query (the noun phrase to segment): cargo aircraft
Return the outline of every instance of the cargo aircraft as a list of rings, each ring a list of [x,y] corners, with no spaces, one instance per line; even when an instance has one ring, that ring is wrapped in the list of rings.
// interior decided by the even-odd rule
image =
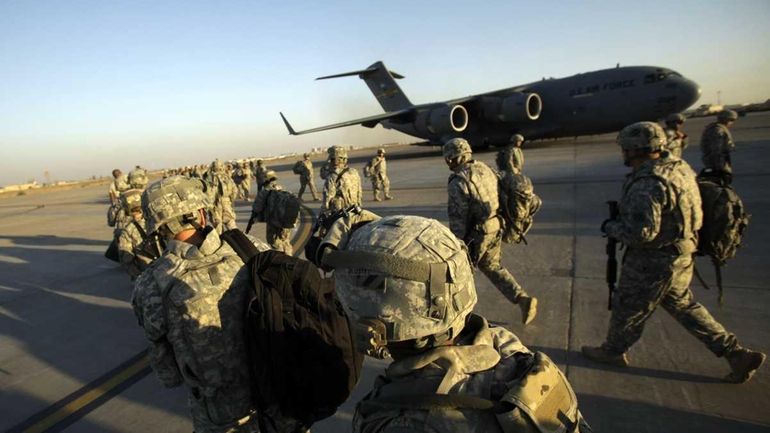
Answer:
[[[379,60],[366,69],[321,77],[316,80],[353,76],[363,79],[386,113],[299,131],[294,130],[284,115],[280,114],[290,134],[299,135],[355,125],[360,125],[370,128],[380,125],[425,140],[427,144],[439,144],[452,137],[464,137],[476,148],[507,144],[511,135],[518,132],[528,140],[598,134],[618,131],[628,124],[639,121],[657,121],[672,113],[681,112],[695,103],[700,96],[700,88],[695,82],[668,68],[652,66],[627,66],[582,73],[564,78],[549,78],[527,84],[446,101],[413,105],[395,81],[405,77],[389,69]]]

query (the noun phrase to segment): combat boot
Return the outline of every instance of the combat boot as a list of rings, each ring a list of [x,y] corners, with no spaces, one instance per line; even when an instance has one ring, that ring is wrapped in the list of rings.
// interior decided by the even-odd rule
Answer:
[[[629,360],[625,352],[620,354],[606,350],[603,346],[598,347],[584,346],[582,348],[582,354],[587,358],[593,361],[621,367],[627,367],[629,364]]]
[[[394,197],[390,195],[386,195],[385,198],[385,200],[393,200],[394,198]]]
[[[725,382],[734,383],[744,383],[749,381],[758,368],[762,365],[766,358],[764,353],[754,351],[744,348],[738,348],[725,355],[725,357],[730,366],[732,371],[724,379]]]
[[[537,298],[525,295],[521,295],[517,300],[518,305],[521,310],[522,316],[522,323],[526,325],[533,321],[537,313]]]

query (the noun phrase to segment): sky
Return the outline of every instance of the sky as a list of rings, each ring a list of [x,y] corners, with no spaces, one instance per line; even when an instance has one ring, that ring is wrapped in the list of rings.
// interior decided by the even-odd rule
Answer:
[[[469,95],[552,77],[561,77],[622,64],[667,66],[700,83],[703,93],[698,103],[715,103],[720,90],[722,103],[756,102],[770,98],[770,1],[535,1],[332,1],[109,1],[0,0],[0,186],[35,179],[65,180],[107,175],[114,167],[127,171],[136,164],[153,169],[226,159],[280,154],[336,145],[373,145],[385,142],[413,142],[414,138],[392,131],[354,127],[302,136],[289,136],[277,112],[282,111],[298,130],[383,112],[363,82],[355,77],[314,82],[317,76],[362,69],[379,59],[406,78],[398,82],[412,102],[419,103]]]

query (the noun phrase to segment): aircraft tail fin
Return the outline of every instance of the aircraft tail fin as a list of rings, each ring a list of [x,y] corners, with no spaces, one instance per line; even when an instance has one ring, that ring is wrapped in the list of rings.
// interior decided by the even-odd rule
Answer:
[[[320,77],[315,80],[319,80],[349,76],[358,76],[363,79],[384,110],[388,112],[406,109],[413,105],[399,87],[394,79],[404,78],[402,75],[388,70],[382,62],[378,61],[373,64],[366,69],[362,70]]]

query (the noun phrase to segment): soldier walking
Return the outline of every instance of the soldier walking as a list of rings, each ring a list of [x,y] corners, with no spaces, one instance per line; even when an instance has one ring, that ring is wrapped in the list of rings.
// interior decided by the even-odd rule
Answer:
[[[224,164],[218,159],[211,163],[209,171],[207,172],[206,179],[210,187],[210,193],[212,197],[213,206],[211,210],[211,224],[221,233],[227,230],[237,228],[235,212],[233,206],[237,194],[235,185],[231,178],[226,172]]]
[[[694,301],[689,287],[693,273],[694,256],[697,246],[697,232],[702,223],[701,199],[694,172],[684,160],[670,156],[664,149],[667,142],[666,134],[656,122],[640,122],[628,126],[619,133],[618,142],[622,150],[624,163],[632,169],[624,184],[618,219],[605,221],[600,229],[607,235],[623,243],[626,247],[619,284],[613,299],[613,308],[606,340],[600,347],[583,346],[582,352],[586,357],[595,361],[621,366],[629,365],[627,351],[641,336],[645,323],[659,304],[693,335],[718,357],[726,357],[732,372],[724,378],[726,382],[739,383],[747,381],[763,362],[766,355],[740,346],[736,337],[715,320],[704,306]]]
[[[682,127],[685,121],[685,117],[680,114],[676,113],[668,116],[665,121],[665,126],[664,130],[667,138],[667,142],[665,147],[671,156],[682,158],[683,150],[688,147],[688,135],[682,131]]]
[[[306,431],[297,422],[281,417],[276,408],[271,407],[257,414],[249,370],[249,356],[244,334],[247,301],[253,290],[249,269],[235,252],[208,223],[207,213],[213,204],[200,181],[175,175],[152,184],[141,197],[149,234],[157,233],[166,243],[165,252],[136,281],[132,297],[132,307],[149,343],[149,361],[157,377],[166,388],[186,385],[193,426],[195,433],[259,433],[258,418],[265,418],[281,432]],[[269,246],[253,239],[258,250],[265,251]]]
[[[385,200],[392,200],[393,198],[390,194],[390,182],[387,173],[387,163],[385,157],[385,148],[379,148],[376,155],[367,165],[365,170],[372,183],[373,192],[375,201],[383,201],[380,197],[380,191],[384,193]]]
[[[263,159],[258,159],[256,162],[256,166],[254,172],[254,174],[256,181],[258,192],[262,189],[265,181],[265,175],[268,169],[264,164]]]
[[[325,181],[321,213],[331,213],[348,208],[353,205],[361,206],[362,198],[362,191],[360,178],[356,169],[348,166],[348,155],[346,150],[341,146],[333,146],[327,149],[331,171]]]
[[[500,170],[508,173],[517,174],[522,173],[524,164],[524,156],[521,147],[524,141],[524,137],[518,133],[511,136],[508,146],[498,152],[496,159],[496,164]]]
[[[505,297],[511,302],[519,305],[522,313],[522,322],[527,325],[536,317],[537,299],[528,295],[518,283],[510,272],[501,265],[502,243],[502,227],[498,211],[499,207],[498,190],[498,178],[492,169],[482,162],[473,160],[471,147],[465,139],[455,138],[447,142],[443,147],[444,158],[452,173],[449,178],[448,191],[448,211],[450,230],[467,245],[473,264],[478,267]]]
[[[314,181],[314,171],[312,162],[309,153],[305,153],[303,156],[303,160],[298,162],[296,166],[299,172],[300,186],[298,193],[298,197],[301,201],[306,188],[309,186],[314,202],[319,200],[316,187]]]
[[[702,161],[704,168],[724,176],[725,180],[731,181],[732,177],[731,154],[735,149],[735,144],[729,129],[737,119],[737,113],[732,110],[723,110],[717,114],[717,121],[707,125],[702,134],[700,145],[702,156]]]
[[[288,255],[293,255],[293,249],[290,240],[291,229],[273,225],[265,216],[273,211],[268,206],[275,206],[277,202],[271,202],[267,199],[272,191],[276,191],[283,190],[282,186],[277,182],[277,176],[276,172],[272,170],[268,170],[265,175],[266,180],[262,190],[258,192],[253,204],[252,211],[252,218],[261,222],[266,222],[266,242],[274,249],[283,252]]]

